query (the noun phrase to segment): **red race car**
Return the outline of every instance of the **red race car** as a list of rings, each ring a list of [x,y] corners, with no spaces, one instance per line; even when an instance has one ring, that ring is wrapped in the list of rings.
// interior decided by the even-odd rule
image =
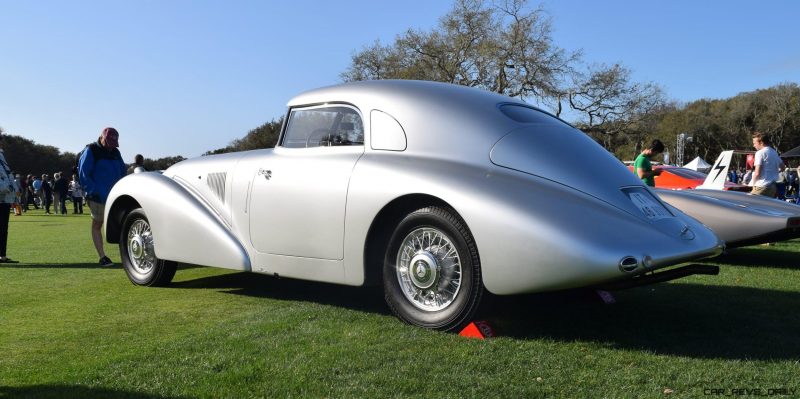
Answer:
[[[690,169],[681,167],[665,165],[655,165],[652,169],[661,171],[661,174],[655,177],[655,188],[679,190],[688,189],[693,189],[705,182],[707,174]],[[751,187],[731,182],[725,182],[724,190],[747,192],[751,192]],[[633,171],[633,166],[628,166],[629,170]]]

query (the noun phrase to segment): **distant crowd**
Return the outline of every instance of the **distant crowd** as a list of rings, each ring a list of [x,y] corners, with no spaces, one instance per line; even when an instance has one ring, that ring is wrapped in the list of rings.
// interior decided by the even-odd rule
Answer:
[[[51,175],[45,174],[38,176],[29,174],[25,177],[18,173],[14,175],[12,171],[14,188],[17,194],[17,201],[14,205],[15,215],[21,215],[32,208],[45,210],[45,214],[58,214],[65,215],[69,213],[66,201],[72,202],[72,214],[83,214],[86,202],[85,193],[77,174],[72,174],[71,179],[67,179],[62,172],[56,172]],[[144,171],[142,155],[137,154],[134,163],[129,166],[127,170],[128,174],[138,171]]]
[[[778,190],[778,197],[789,196],[796,196],[798,189],[798,183],[800,182],[800,178],[798,178],[798,168],[787,168],[778,172],[778,178],[775,182]],[[753,169],[740,169],[728,171],[728,181],[749,186],[753,176]]]
[[[69,181],[61,172],[57,172],[52,175],[44,174],[40,177],[28,174],[24,179],[19,173],[15,175],[14,183],[17,189],[18,200],[15,214],[19,215],[29,210],[32,205],[36,209],[43,208],[46,214],[51,214],[51,206],[55,214],[68,214],[66,203],[69,199],[72,203],[72,214],[83,214],[84,192],[77,175],[73,174]]]
[[[778,172],[775,182],[776,188],[776,197],[780,199],[784,199],[788,197],[796,198],[800,189],[800,165],[796,169],[788,167]],[[731,169],[728,173],[728,181],[744,185],[750,186],[752,182],[753,168],[749,164],[746,169],[739,168],[738,170]]]

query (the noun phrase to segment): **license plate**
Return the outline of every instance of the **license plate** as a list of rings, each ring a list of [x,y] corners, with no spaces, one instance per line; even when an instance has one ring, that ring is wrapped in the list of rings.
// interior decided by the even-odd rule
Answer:
[[[673,215],[658,201],[647,191],[641,188],[630,188],[624,190],[634,204],[645,216],[648,220],[658,220],[673,217]]]

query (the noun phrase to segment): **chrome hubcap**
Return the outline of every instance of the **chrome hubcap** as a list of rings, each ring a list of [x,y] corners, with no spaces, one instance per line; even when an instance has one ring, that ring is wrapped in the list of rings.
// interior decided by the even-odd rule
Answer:
[[[426,251],[420,251],[410,260],[411,269],[409,274],[412,284],[419,289],[427,289],[434,285],[439,278],[439,267],[436,260],[432,254]]]
[[[447,308],[455,299],[462,283],[461,276],[461,263],[456,249],[451,239],[442,232],[434,228],[424,227],[412,231],[404,238],[397,255],[397,278],[404,295],[417,308],[429,311],[438,311]]]
[[[131,254],[132,252],[134,258],[141,258],[144,252],[144,249],[142,244],[142,240],[141,236],[135,236],[131,241],[130,246],[131,250]]]
[[[149,225],[146,221],[139,219],[132,223],[127,236],[127,245],[129,258],[134,269],[139,273],[146,274],[152,270],[156,262],[156,259],[154,254],[152,233]]]

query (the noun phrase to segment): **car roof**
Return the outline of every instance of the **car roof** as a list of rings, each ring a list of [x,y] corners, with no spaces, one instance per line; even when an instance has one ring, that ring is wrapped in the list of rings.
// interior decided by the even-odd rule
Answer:
[[[353,105],[360,110],[366,126],[368,125],[371,111],[378,110],[390,115],[400,123],[408,139],[407,152],[426,153],[439,157],[467,159],[472,156],[488,163],[488,151],[504,134],[523,125],[503,114],[498,107],[502,104],[514,104],[536,109],[542,112],[547,113],[520,100],[480,89],[438,82],[407,80],[381,80],[352,82],[306,91],[292,98],[288,103],[289,108],[311,105],[342,103]]]

